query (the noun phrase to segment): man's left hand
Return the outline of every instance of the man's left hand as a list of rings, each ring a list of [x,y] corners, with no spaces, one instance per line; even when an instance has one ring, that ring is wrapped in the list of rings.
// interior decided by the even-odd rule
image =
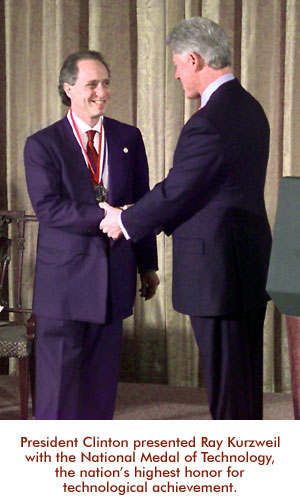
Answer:
[[[145,298],[145,300],[148,300],[152,298],[155,294],[160,281],[155,271],[153,270],[149,270],[147,271],[142,271],[140,275],[141,283],[140,296]]]
[[[105,209],[105,218],[101,221],[100,225],[100,229],[110,237],[115,240],[123,236],[123,234],[119,225],[119,215],[122,210],[118,208],[115,208],[111,206],[106,202],[99,203],[100,208]]]

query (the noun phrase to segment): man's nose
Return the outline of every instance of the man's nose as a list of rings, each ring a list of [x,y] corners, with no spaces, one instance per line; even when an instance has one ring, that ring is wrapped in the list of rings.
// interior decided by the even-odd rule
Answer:
[[[105,85],[100,82],[99,83],[97,87],[96,86],[96,91],[97,95],[102,96],[106,95],[107,91],[107,89]]]

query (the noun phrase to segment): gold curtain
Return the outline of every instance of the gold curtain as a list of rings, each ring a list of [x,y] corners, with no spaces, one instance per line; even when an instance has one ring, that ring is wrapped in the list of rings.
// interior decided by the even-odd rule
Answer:
[[[181,127],[197,107],[197,103],[184,100],[180,82],[175,81],[171,50],[165,46],[166,37],[171,28],[183,18],[198,15],[209,17],[221,24],[229,36],[233,53],[233,70],[242,83],[263,105],[271,124],[271,147],[266,189],[266,201],[270,221],[273,226],[276,209],[279,179],[283,175],[300,175],[297,161],[300,155],[299,124],[300,94],[299,83],[300,11],[300,0],[48,0],[5,0],[3,11],[5,22],[5,42],[0,43],[2,83],[0,124],[6,128],[6,136],[2,134],[2,148],[0,204],[32,211],[26,190],[23,162],[23,149],[26,136],[62,117],[66,110],[60,103],[57,91],[58,72],[64,58],[71,52],[87,48],[102,51],[111,67],[113,97],[109,112],[112,117],[139,126],[144,137],[149,162],[151,186],[165,177],[172,164],[173,153]],[[202,380],[198,354],[188,318],[173,311],[171,300],[171,239],[161,234],[158,238],[158,245],[161,283],[156,298],[145,304],[137,297],[134,316],[124,322],[124,352],[121,372],[125,380],[168,383],[175,385],[197,385]],[[271,302],[268,307],[265,327],[265,390],[290,391],[290,376],[285,327],[283,319]],[[33,233],[28,243],[33,256],[35,238]],[[6,138],[6,154],[2,155]],[[33,277],[30,270],[28,281]]]

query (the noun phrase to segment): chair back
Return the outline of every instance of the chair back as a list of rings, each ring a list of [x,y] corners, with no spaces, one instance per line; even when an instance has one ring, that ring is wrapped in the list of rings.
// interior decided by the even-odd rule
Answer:
[[[31,313],[31,308],[22,306],[22,287],[24,259],[25,241],[26,226],[28,222],[37,221],[35,215],[26,215],[24,211],[14,210],[1,210],[0,213],[0,298],[0,309],[9,312]],[[13,259],[14,261],[15,283],[14,293],[8,293],[8,266]]]

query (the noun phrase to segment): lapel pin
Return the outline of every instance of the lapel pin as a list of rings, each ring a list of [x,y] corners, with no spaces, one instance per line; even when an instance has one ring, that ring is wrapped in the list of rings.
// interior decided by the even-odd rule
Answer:
[[[126,147],[124,147],[123,150],[124,153],[128,153],[128,148]]]

